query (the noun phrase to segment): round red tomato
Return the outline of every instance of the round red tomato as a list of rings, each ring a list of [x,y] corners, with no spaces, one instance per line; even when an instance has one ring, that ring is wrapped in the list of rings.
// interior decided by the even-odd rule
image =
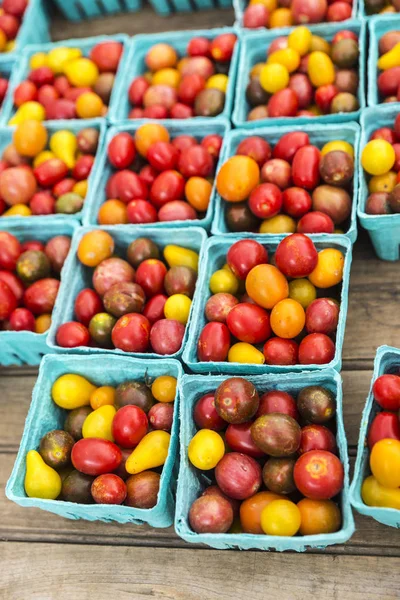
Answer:
[[[117,169],[125,169],[131,165],[136,155],[136,150],[133,138],[129,133],[122,132],[113,137],[113,138],[109,144],[107,152],[110,163]]]
[[[265,344],[263,350],[266,362],[266,364],[273,365],[294,365],[298,363],[298,344],[294,340],[275,337],[268,340]]]
[[[164,318],[164,307],[167,300],[167,296],[163,294],[158,294],[152,297],[146,304],[143,310],[143,315],[148,319],[151,324],[153,324],[157,321]]]
[[[24,293],[24,287],[20,279],[13,273],[9,271],[3,270],[5,271],[0,271],[0,281],[4,282],[10,289],[13,293],[17,300],[17,303],[20,304]]]
[[[180,172],[184,177],[189,178],[195,176],[208,178],[212,173],[214,166],[214,162],[211,155],[202,145],[196,145],[188,148],[185,152],[180,155],[178,166]]]
[[[296,233],[288,236],[281,241],[276,250],[275,259],[276,264],[280,271],[287,277],[300,278],[307,277],[316,267],[318,260],[318,253],[316,248],[311,239],[303,234]]]
[[[71,460],[74,468],[83,473],[88,475],[97,476],[103,474],[109,473],[118,468],[122,460],[122,454],[120,448],[115,444],[107,440],[98,438],[87,438],[77,441],[74,445],[71,454]]]
[[[294,132],[288,133],[282,136],[275,146],[272,154],[273,158],[280,159],[284,160],[291,163],[296,153],[300,148],[309,144],[310,142],[308,134],[304,132],[298,131]]]
[[[368,432],[368,445],[371,450],[374,444],[383,439],[393,439],[400,440],[400,424],[398,415],[396,413],[388,412],[382,412],[377,414],[372,422]]]
[[[218,362],[225,361],[227,358],[230,346],[230,335],[228,327],[225,324],[217,322],[213,322],[205,325],[199,337],[197,353],[199,361],[211,361]]]
[[[373,385],[373,394],[376,401],[384,410],[391,410],[396,411],[400,409],[400,376],[392,374],[384,374],[377,378]]]
[[[157,222],[158,218],[156,209],[151,203],[146,200],[138,199],[131,201],[127,206],[127,215],[129,223],[135,224],[139,224],[152,223]]]
[[[8,285],[2,281],[0,281],[0,320],[8,319],[17,306],[17,299]]]
[[[2,231],[0,234],[0,268],[12,271],[15,269],[17,260],[21,253],[21,247],[20,243],[17,238],[8,232]]]
[[[83,346],[88,346],[90,342],[90,335],[88,329],[81,323],[71,321],[63,324],[58,328],[56,336],[56,341],[59,346],[67,348],[71,348]]]
[[[326,214],[319,211],[311,211],[303,216],[297,223],[297,232],[305,234],[324,233],[333,233],[334,229],[334,223],[331,218]]]
[[[167,272],[167,269],[164,263],[157,259],[147,259],[140,264],[136,272],[136,281],[142,288],[147,298],[150,298],[158,294],[164,293],[164,279]]]
[[[251,436],[251,431],[252,421],[247,423],[237,424],[230,424],[225,433],[225,440],[231,450],[245,454],[255,458],[259,458],[265,456],[265,454],[254,442]]]
[[[249,207],[252,213],[257,217],[261,219],[267,219],[277,215],[280,211],[282,206],[283,196],[281,191],[278,186],[272,183],[260,183],[251,193],[248,202]]]
[[[335,355],[335,344],[327,335],[320,333],[312,333],[303,338],[299,347],[299,364],[326,364],[332,361]]]
[[[290,187],[282,192],[283,211],[287,214],[296,219],[300,218],[312,209],[312,200],[310,194],[304,189],[297,187]]]
[[[51,278],[45,278],[35,282],[26,289],[24,295],[23,302],[26,308],[27,308],[36,315],[49,314],[52,312],[55,302],[60,284],[59,280]]]
[[[17,331],[35,331],[35,317],[30,311],[25,308],[16,308],[11,314],[9,318],[10,326],[12,330]]]
[[[172,170],[176,167],[179,156],[179,150],[171,143],[163,141],[157,141],[151,145],[147,153],[146,157],[152,167],[160,171]]]
[[[254,304],[248,303],[239,303],[232,308],[228,314],[226,321],[230,333],[240,341],[255,344],[263,343],[271,334],[270,320],[268,312],[264,309]]]
[[[297,421],[299,420],[299,416],[295,400],[291,395],[286,392],[277,390],[272,390],[265,393],[260,397],[260,402],[258,410],[256,414],[256,418],[265,414],[276,413],[287,414]]]
[[[133,405],[128,405],[119,409],[113,418],[112,427],[112,434],[116,443],[123,448],[134,448],[147,433],[148,429],[148,420],[145,412],[140,407]]]
[[[162,355],[169,355],[174,354],[180,350],[185,332],[185,326],[177,320],[171,319],[160,319],[151,327],[150,338],[151,347],[155,353]]]
[[[199,429],[210,429],[216,431],[221,431],[225,428],[227,424],[218,414],[215,407],[214,398],[214,393],[208,393],[201,397],[196,403],[193,412],[193,417],[196,424]]]
[[[80,291],[75,300],[74,309],[75,315],[79,322],[87,327],[91,319],[98,313],[103,312],[103,304],[99,295],[91,288],[87,288]]]
[[[185,180],[181,174],[174,170],[167,170],[159,174],[152,185],[150,191],[150,198],[153,204],[158,208],[159,208],[168,202],[175,200],[184,199]]]
[[[132,313],[122,316],[116,323],[112,331],[112,341],[115,347],[126,352],[145,352],[148,350],[150,341],[150,330],[151,326],[149,321],[144,315],[137,313]]]
[[[331,431],[326,427],[316,424],[311,424],[302,428],[300,446],[298,452],[301,454],[314,450],[324,450],[335,453],[336,449],[336,442],[335,437]]]
[[[99,504],[107,504],[118,505],[123,503],[127,494],[127,488],[125,483],[122,478],[115,474],[109,473],[107,474],[102,474],[94,480],[91,486],[91,494],[95,502]]]
[[[235,275],[241,280],[245,280],[248,274],[252,268],[258,265],[268,263],[268,252],[258,241],[246,239],[238,241],[231,246],[227,254],[227,263]]]
[[[294,469],[294,479],[297,488],[305,497],[316,500],[320,500],[329,499],[337,495],[342,490],[344,479],[344,471],[342,463],[337,456],[330,452],[322,450],[313,450],[302,455],[296,462]]]

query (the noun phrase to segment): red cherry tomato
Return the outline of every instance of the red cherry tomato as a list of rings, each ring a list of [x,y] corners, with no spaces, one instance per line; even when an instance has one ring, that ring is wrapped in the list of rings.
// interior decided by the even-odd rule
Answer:
[[[88,179],[94,163],[94,156],[90,155],[91,154],[87,154],[78,158],[78,159],[72,171],[73,177],[78,181],[80,181]]]
[[[33,82],[38,88],[44,85],[52,85],[54,81],[54,75],[51,69],[46,66],[45,66],[30,70],[28,77],[29,81]]]
[[[125,169],[133,163],[136,155],[136,150],[135,143],[132,136],[128,133],[122,132],[114,136],[109,144],[107,152],[108,158],[111,164],[118,169]]]
[[[296,116],[299,107],[298,98],[295,92],[289,88],[285,88],[273,94],[270,99],[267,106],[268,110],[268,115],[270,118],[274,118]]]
[[[180,151],[183,152],[193,145],[197,145],[197,139],[192,136],[183,134],[176,137],[172,140],[172,144]]]
[[[180,172],[184,177],[188,178],[196,176],[208,178],[212,173],[214,168],[214,162],[212,157],[203,146],[198,145],[187,148],[187,151],[181,154],[179,159],[178,166]]]
[[[207,38],[198,36],[200,37],[195,37],[190,40],[187,47],[187,54],[190,56],[204,56],[208,57],[210,52],[210,42]]]
[[[171,201],[162,206],[158,212],[158,218],[160,222],[177,221],[193,220],[198,218],[198,214],[194,208],[186,202],[178,200],[174,200],[176,201]]]
[[[201,397],[196,403],[193,412],[193,417],[196,424],[199,429],[210,429],[216,431],[221,431],[226,428],[227,424],[218,414],[215,408],[214,397],[214,393],[208,393]]]
[[[121,170],[111,176],[106,187],[106,194],[108,199],[119,199],[126,203],[128,203],[135,199],[146,199],[148,195],[148,191],[146,186],[136,173],[128,170]]]
[[[310,145],[304,146],[297,151],[293,159],[292,168],[292,178],[294,185],[309,190],[313,190],[318,185],[320,178],[319,168],[320,158],[320,151],[317,147]]]
[[[310,144],[309,137],[307,133],[299,131],[300,132],[294,132],[288,133],[282,136],[275,146],[272,154],[273,158],[282,159],[290,163],[292,163],[294,157],[297,151],[301,148],[305,146]]]
[[[329,215],[326,214],[319,211],[311,211],[303,216],[297,223],[297,232],[305,234],[322,233],[333,233],[334,229],[334,223]]]
[[[150,198],[153,204],[158,208],[159,208],[168,202],[175,200],[184,199],[185,180],[179,172],[173,170],[171,171],[165,171],[159,175],[157,177],[151,187],[150,192]]]
[[[75,300],[74,311],[75,316],[80,323],[87,327],[91,319],[98,313],[103,312],[103,304],[100,297],[93,289],[85,288],[79,292]]]
[[[312,204],[312,200],[310,194],[304,189],[297,187],[291,187],[283,191],[282,195],[283,211],[290,216],[296,219],[300,218],[311,210]]]
[[[178,97],[180,101],[186,105],[193,106],[197,95],[205,88],[206,82],[205,78],[201,75],[197,73],[191,73],[183,76],[179,85],[178,90]]]
[[[255,187],[251,193],[248,201],[248,205],[252,213],[257,217],[261,219],[268,219],[278,214],[282,207],[283,196],[281,191],[278,186],[272,183],[262,183]]]
[[[95,502],[99,504],[105,504],[118,505],[123,503],[127,494],[127,487],[122,478],[115,474],[110,473],[108,474],[102,474],[94,480],[91,486],[91,494]]]
[[[36,85],[32,82],[27,80],[20,83],[16,88],[14,92],[14,102],[15,106],[19,107],[26,102],[31,101],[35,101],[38,96],[38,91]]]
[[[130,201],[127,207],[127,215],[129,223],[136,224],[140,224],[153,223],[158,221],[157,211],[151,203],[146,200],[138,199]]]
[[[252,268],[258,265],[268,263],[268,252],[260,243],[254,240],[240,240],[231,246],[227,254],[227,263],[235,275],[241,280],[245,280],[248,274]]]
[[[230,424],[225,433],[225,440],[231,450],[245,454],[254,458],[261,458],[266,454],[256,446],[251,436],[252,421],[247,423],[237,424]]]
[[[25,308],[16,308],[11,314],[9,318],[10,326],[12,330],[17,331],[21,331],[25,330],[30,331],[35,331],[35,317],[30,311]]]
[[[52,312],[58,292],[60,281],[53,278],[45,278],[35,282],[26,289],[24,295],[23,302],[26,308],[27,308],[36,315],[49,314]]]
[[[179,156],[179,151],[173,144],[162,141],[157,141],[151,145],[147,153],[146,157],[150,164],[152,166],[159,171],[174,170],[177,164]]]
[[[157,259],[147,259],[140,264],[136,272],[136,281],[142,288],[147,298],[150,298],[158,294],[164,293],[164,279],[167,272],[167,269],[164,263]]]
[[[277,413],[286,414],[299,421],[299,415],[294,398],[286,392],[277,390],[272,390],[265,393],[260,397],[260,402],[255,419],[264,414]]]
[[[263,343],[271,334],[270,320],[268,312],[264,309],[254,304],[248,303],[239,303],[232,308],[228,314],[226,322],[230,333],[240,341],[255,344]]]
[[[336,331],[338,323],[340,309],[336,302],[328,298],[318,298],[310,303],[306,310],[306,323],[305,325],[308,333],[322,333],[327,335],[331,335]]]
[[[76,183],[76,180],[72,178],[65,178],[59,182],[54,186],[52,190],[52,194],[57,198],[64,194],[71,192]],[[38,193],[38,194],[34,194],[36,195],[40,194],[41,192]]]
[[[97,44],[90,50],[90,58],[97,66],[101,72],[109,72],[116,73],[124,48],[122,43],[117,41],[105,41]]]
[[[69,172],[67,165],[61,160],[57,158],[52,158],[42,163],[34,169],[33,173],[39,185],[43,187],[48,188],[52,187],[67,176]]]
[[[17,307],[17,300],[15,296],[10,288],[4,281],[0,281],[0,321],[3,320],[8,319],[12,313]]]
[[[23,297],[24,291],[24,287],[20,279],[13,273],[9,271],[0,271],[0,281],[4,282],[10,289],[16,298],[18,304],[20,304]]]
[[[45,250],[45,246],[42,242],[35,240],[29,240],[21,244],[21,251],[22,253],[28,251],[28,250],[43,251]]]
[[[335,344],[327,335],[319,333],[314,333],[306,336],[301,342],[299,348],[299,364],[326,364],[332,361],[335,355]]]
[[[218,159],[221,151],[223,140],[222,136],[217,134],[210,134],[204,138],[201,142],[201,146],[203,146],[207,151],[210,154],[216,159]]]
[[[116,443],[123,448],[134,448],[147,433],[148,429],[148,420],[145,412],[140,407],[133,405],[128,405],[119,409],[113,418],[112,427],[112,434]]]
[[[166,295],[162,294],[157,294],[150,299],[146,304],[143,310],[143,314],[149,321],[153,325],[157,321],[164,318],[164,307],[165,303],[168,299]]]
[[[316,424],[311,424],[302,428],[300,445],[298,452],[301,454],[314,450],[323,450],[334,453],[336,452],[336,442],[335,437],[331,431],[326,427]]]
[[[385,411],[377,414],[372,422],[368,432],[368,444],[370,451],[375,443],[383,439],[393,439],[400,440],[400,424],[398,415],[394,413]]]
[[[198,342],[198,360],[202,362],[207,362],[211,361],[218,362],[225,361],[227,358],[230,346],[230,335],[228,327],[225,324],[216,322],[206,324],[200,335]]]
[[[321,450],[313,450],[300,456],[295,465],[294,470],[294,478],[296,486],[300,492],[306,497],[315,500],[320,500],[329,499],[337,495],[343,487],[344,475],[343,465],[337,456],[330,452]]]
[[[32,214],[37,215],[53,214],[55,211],[55,201],[53,197],[45,191],[35,193],[30,202],[30,207],[32,211]]]
[[[139,178],[150,188],[159,174],[157,170],[155,169],[150,165],[145,165],[139,172]]]
[[[98,438],[88,438],[77,441],[74,445],[71,454],[71,460],[74,468],[83,473],[88,475],[97,476],[103,474],[109,473],[118,468],[122,460],[122,454],[117,445],[107,440]]]
[[[63,324],[58,328],[56,336],[56,341],[59,346],[67,348],[71,348],[83,346],[88,346],[90,342],[90,335],[88,329],[81,323],[71,321]]]
[[[254,159],[258,164],[260,168],[271,158],[271,149],[270,145],[267,141],[262,138],[258,136],[250,136],[241,141],[238,146],[236,150],[236,155],[243,155],[248,156]]]
[[[392,374],[384,374],[377,378],[373,385],[373,394],[376,401],[384,410],[391,410],[396,411],[400,409],[400,376]]]
[[[305,109],[312,104],[313,94],[313,88],[309,79],[307,75],[303,73],[294,73],[290,78],[289,85],[288,87],[294,91],[298,99],[300,109]]]
[[[162,319],[154,323],[151,329],[150,336],[150,342],[153,350],[156,354],[165,355],[170,355],[174,354],[180,350],[185,332],[185,326],[177,320],[169,319]]]
[[[293,340],[275,337],[268,340],[265,344],[263,350],[264,356],[267,364],[272,365],[294,365],[298,363],[298,344]]]
[[[315,269],[318,261],[318,253],[314,244],[310,238],[302,234],[292,234],[283,239],[278,246],[275,255],[275,262],[280,271],[287,277],[299,278],[306,277]]]
[[[143,101],[144,95],[147,90],[150,86],[150,85],[146,78],[142,76],[138,76],[131,83],[128,90],[128,97],[131,105],[136,106],[143,106]]]
[[[112,341],[115,347],[126,352],[145,352],[148,350],[150,341],[150,323],[144,315],[137,313],[132,313],[122,316],[116,323],[112,331]]]
[[[209,50],[212,57],[215,61],[222,62],[227,62],[231,60],[236,42],[237,38],[235,34],[231,33],[219,34],[211,43]]]
[[[0,231],[0,268],[5,269],[11,271],[15,270],[17,260],[22,252],[20,243],[16,237],[9,233],[4,231]]]
[[[318,107],[325,113],[329,113],[331,108],[331,104],[334,97],[338,94],[340,90],[333,84],[328,84],[321,86],[316,90],[315,95],[315,101]]]

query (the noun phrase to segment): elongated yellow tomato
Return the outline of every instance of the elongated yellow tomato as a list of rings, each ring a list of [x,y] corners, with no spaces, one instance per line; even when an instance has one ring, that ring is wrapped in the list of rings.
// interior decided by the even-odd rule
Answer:
[[[135,448],[132,453],[128,458],[126,462],[126,469],[129,474],[134,474],[160,466],[164,464],[167,458],[170,442],[170,434],[161,430],[157,430],[146,434]]]
[[[287,71],[290,73],[296,71],[299,66],[300,62],[300,56],[299,52],[290,47],[284,49],[278,50],[272,53],[268,58],[267,64],[277,63],[286,67]]]
[[[83,377],[75,374],[65,374],[58,378],[53,385],[52,390],[52,398],[55,403],[62,408],[69,410],[72,410],[79,407],[89,405],[91,394],[95,391],[96,387]]]
[[[59,74],[64,72],[64,68],[66,64],[70,61],[80,57],[82,54],[81,50],[77,48],[71,48],[63,46],[60,46],[53,49],[48,53],[47,58],[47,66],[52,70],[54,74]]]
[[[244,342],[238,342],[231,347],[228,353],[228,362],[232,362],[246,364],[264,364],[265,360],[263,353],[259,351],[256,347],[248,343]]]
[[[400,441],[395,439],[382,439],[373,446],[370,456],[370,466],[372,473],[380,485],[389,488],[400,488]]]
[[[315,87],[319,87],[323,85],[332,84],[335,80],[335,69],[330,57],[325,53],[320,51],[316,51],[309,54],[308,69],[308,74],[312,83]]]
[[[99,72],[96,64],[91,60],[85,57],[81,57],[65,63],[64,72],[72,86],[80,87],[92,87],[96,82],[99,76]]]
[[[311,37],[310,52],[316,51],[320,51],[325,53],[329,55],[331,54],[331,46],[329,42],[320,36],[314,35],[314,33]]]
[[[78,146],[76,137],[70,130],[59,130],[52,135],[49,143],[50,149],[54,154],[54,155],[61,160],[71,169],[75,166],[76,160],[76,154]]]
[[[26,460],[26,473],[24,483],[25,491],[28,497],[54,500],[60,495],[62,483],[60,475],[52,468],[46,464],[40,454],[36,450],[32,450],[27,453]]]
[[[400,489],[396,488],[388,488],[381,485],[379,483],[375,477],[371,475],[364,480],[361,490],[361,495],[365,504],[371,506],[391,508],[400,510]]]
[[[85,420],[82,427],[82,434],[83,438],[100,438],[114,442],[114,438],[112,434],[112,423],[117,410],[111,405],[105,405],[99,407],[88,415]]]
[[[379,69],[384,71],[397,66],[400,66],[400,43],[397,43],[392,49],[381,56],[378,60],[377,65]]]
[[[191,463],[197,468],[203,470],[209,470],[215,467],[224,455],[225,451],[225,446],[221,436],[215,431],[207,429],[202,429],[197,432],[190,442],[188,449],[188,456]]]
[[[164,249],[164,257],[170,267],[177,266],[185,266],[194,269],[197,273],[198,269],[199,256],[198,253],[190,249],[171,244],[172,245],[167,245]]]
[[[307,27],[303,26],[299,26],[294,29],[288,36],[288,46],[298,52],[302,56],[306,55],[310,50],[312,38],[311,31]]]
[[[10,125],[17,125],[27,120],[44,121],[46,116],[45,108],[39,103],[35,101],[29,101],[22,104],[8,123]]]

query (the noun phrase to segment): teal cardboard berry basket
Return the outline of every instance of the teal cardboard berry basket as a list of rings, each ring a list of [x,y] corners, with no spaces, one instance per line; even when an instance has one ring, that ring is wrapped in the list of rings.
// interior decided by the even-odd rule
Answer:
[[[274,39],[283,36],[287,36],[294,28],[285,28],[269,30],[257,30],[251,33],[245,33],[242,37],[235,94],[235,101],[232,119],[235,127],[252,129],[254,131],[263,126],[269,126],[301,125],[310,122],[320,126],[330,123],[339,124],[350,121],[357,121],[360,115],[360,111],[365,105],[364,81],[365,77],[365,25],[363,21],[355,20],[349,20],[342,23],[336,23],[313,25],[309,27],[313,34],[320,36],[327,40],[331,41],[335,34],[344,29],[349,30],[357,34],[359,41],[359,86],[358,90],[359,110],[346,113],[329,114],[313,117],[291,117],[267,118],[248,122],[247,117],[250,107],[246,99],[245,93],[249,80],[249,72],[254,65],[259,62],[265,62],[267,49]]]
[[[362,167],[360,162],[359,169],[358,204],[357,213],[362,227],[367,230],[377,255],[380,259],[388,261],[397,261],[400,257],[400,214],[370,215],[365,212],[366,203],[369,195],[368,186],[368,182],[369,178]],[[362,111],[361,120],[361,131],[359,155],[361,161],[362,152],[368,141],[372,133],[377,129],[384,126],[393,127],[395,119],[399,112],[399,105],[390,103],[368,108]]]
[[[341,371],[342,351],[348,303],[348,295],[350,270],[352,255],[352,243],[344,236],[333,236],[325,234],[311,236],[318,251],[327,248],[335,248],[341,251],[345,257],[342,283],[340,297],[340,313],[336,336],[335,353],[333,360],[327,364],[300,364],[288,366],[259,364],[245,364],[229,362],[203,362],[198,360],[197,353],[197,346],[200,335],[207,322],[204,314],[205,306],[211,295],[209,284],[210,277],[216,270],[221,269],[226,262],[226,256],[229,249],[235,242],[243,238],[243,236],[215,236],[208,239],[205,245],[197,285],[199,290],[192,307],[192,318],[189,331],[189,336],[182,357],[184,362],[192,372],[207,374],[236,374],[245,376],[269,373],[283,373],[303,371],[312,371],[329,368]],[[253,238],[264,246],[270,254],[274,253],[283,236],[274,236],[268,237],[258,236]],[[326,290],[328,297],[330,290]]]
[[[18,56],[25,46],[29,44],[36,44],[50,41],[50,37],[49,26],[50,24],[46,0],[30,0],[23,17],[22,22],[15,41],[16,43],[14,51],[10,55]]]
[[[29,331],[0,331],[0,364],[4,366],[13,365],[38,365],[44,355],[50,352],[46,344],[47,333],[39,334]],[[69,219],[61,219],[58,217],[54,216],[46,222],[48,227],[44,228],[42,223],[22,223],[12,226],[2,227],[2,221],[0,218],[0,231],[5,230],[9,233],[17,237],[20,242],[24,242],[30,240],[37,240],[45,243],[57,235],[68,235],[72,237],[73,233],[78,226],[76,221]],[[62,277],[64,274],[64,267],[62,271]]]
[[[129,380],[149,381],[161,375],[167,374],[180,379],[184,373],[179,362],[174,360],[152,361],[142,360],[138,361],[128,357],[100,355],[82,357],[59,355],[45,357],[40,366],[39,375],[32,394],[32,400],[26,420],[21,443],[12,473],[6,487],[6,497],[21,506],[39,508],[69,519],[83,519],[91,521],[99,520],[107,522],[130,523],[140,524],[147,523],[154,527],[167,527],[172,524],[174,515],[173,474],[178,445],[179,425],[179,391],[175,400],[173,422],[168,456],[162,471],[157,504],[152,509],[141,509],[120,505],[82,504],[57,500],[31,498],[26,495],[24,485],[26,470],[26,456],[28,451],[33,449],[37,450],[41,439],[45,434],[54,429],[62,429],[67,413],[53,402],[51,395],[52,386],[60,376],[71,373],[79,374],[98,386],[107,385],[115,386]]]
[[[0,55],[0,77],[5,77],[9,82],[13,74],[12,73],[14,68],[18,68],[18,63],[16,53],[8,53],[6,54]],[[0,108],[0,120],[1,118],[2,110],[3,106],[6,101],[7,95],[9,92],[8,88]]]
[[[95,162],[88,179],[88,195],[94,183],[95,169],[97,158],[100,154],[105,139],[106,131],[106,124],[103,118],[81,121],[73,120],[47,121],[46,126],[50,140],[51,135],[60,130],[66,129],[72,132],[76,135],[79,131],[85,128],[90,127],[97,129],[99,133],[99,139]],[[34,224],[41,224],[42,227],[50,224],[55,217],[59,220],[61,219],[80,221],[83,214],[83,210],[73,214],[64,214],[60,213],[47,215],[33,215],[28,217],[14,216],[0,216],[0,230],[18,225]],[[0,156],[8,145],[12,143],[13,134],[16,128],[15,126],[11,127],[0,127]]]
[[[105,191],[108,179],[115,171],[108,161],[107,149],[110,142],[117,133],[127,132],[134,136],[140,124],[134,121],[128,121],[112,127],[108,130],[104,146],[97,161],[93,184],[83,208],[83,225],[89,225],[98,224],[98,213],[101,206],[107,199]],[[230,127],[229,121],[209,119],[199,124],[195,119],[184,124],[181,120],[178,124],[174,120],[156,121],[167,128],[172,139],[177,136],[182,134],[194,136],[199,141],[209,134],[220,134],[225,140]],[[205,214],[194,220],[187,221],[159,222],[140,225],[145,231],[147,227],[164,229],[172,226],[176,228],[186,228],[190,226],[198,226],[210,230],[214,212],[216,192],[214,183],[209,205]],[[220,159],[217,166],[217,170],[222,164]]]
[[[145,62],[145,56],[152,46],[158,43],[167,43],[174,47],[179,55],[183,56],[190,40],[194,37],[201,36],[211,40],[223,33],[235,33],[238,37],[229,68],[229,81],[226,93],[224,109],[219,115],[213,117],[213,121],[220,119],[230,119],[232,110],[240,45],[240,34],[236,29],[227,27],[214,29],[189,31],[166,32],[157,34],[147,34],[134,36],[131,41],[127,59],[125,63],[124,75],[119,79],[118,84],[108,117],[113,124],[127,119],[131,108],[128,96],[128,91],[133,78],[144,74],[147,69]],[[185,123],[193,119],[200,123],[207,117],[192,117],[192,119],[178,120]],[[139,123],[150,119],[136,119]]]
[[[277,389],[296,395],[304,387],[312,385],[324,386],[336,396],[336,439],[340,458],[344,467],[344,486],[339,499],[342,516],[341,529],[336,533],[288,537],[240,533],[228,534],[198,534],[191,529],[188,516],[192,502],[200,496],[203,489],[211,484],[210,477],[193,467],[188,458],[188,448],[190,441],[197,431],[193,418],[193,408],[198,399],[207,393],[214,391],[227,378],[222,376],[207,377],[186,375],[182,378],[180,386],[180,412],[181,418],[180,441],[180,463],[177,492],[175,522],[176,533],[186,541],[192,543],[203,543],[216,549],[251,549],[284,551],[291,550],[302,552],[309,548],[323,548],[335,544],[342,544],[349,540],[355,530],[354,522],[349,499],[349,467],[346,438],[343,424],[342,403],[342,384],[340,375],[331,369],[327,369],[319,373],[288,373],[284,375],[251,376],[245,378],[254,384],[259,393]]]
[[[322,128],[318,125],[311,122],[305,125],[265,127],[254,130],[233,130],[229,132],[220,158],[219,169],[230,157],[235,155],[238,145],[245,139],[254,135],[260,136],[274,146],[283,135],[296,131],[302,131],[309,135],[310,143],[322,148],[324,144],[339,138],[351,144],[354,148],[354,167],[353,190],[352,194],[353,198],[351,214],[346,228],[344,228],[346,236],[354,243],[357,237],[357,221],[356,217],[358,193],[358,171],[359,165],[358,156],[360,137],[360,128],[357,123],[351,122],[341,124],[339,135],[337,125],[327,124]],[[215,206],[215,212],[211,232],[217,235],[222,234],[239,235],[230,231],[227,226],[225,216],[225,209],[227,204],[214,188],[212,201]],[[272,234],[265,234],[245,232],[238,234],[248,238],[262,235],[267,239]]]
[[[368,59],[368,83],[367,94],[368,106],[374,106],[382,103],[378,90],[377,80],[380,72],[377,66],[377,62],[379,58],[379,42],[381,37],[387,32],[395,30],[400,30],[400,15],[391,13],[386,15],[379,15],[371,17],[368,21],[369,36]],[[394,103],[395,106],[399,107],[399,103]]]
[[[52,0],[58,7],[67,19],[73,21],[78,21],[112,15],[121,12],[138,12],[141,8],[141,0],[80,0],[76,1],[68,0]]]
[[[90,346],[91,347],[63,348],[58,345],[56,339],[57,330],[61,324],[75,320],[74,313],[74,305],[76,297],[81,290],[88,287],[92,287],[92,277],[93,269],[83,266],[77,258],[77,249],[84,234],[97,228],[95,227],[80,227],[74,234],[70,252],[66,262],[59,294],[53,313],[52,322],[47,342],[50,349],[59,352],[89,355],[107,353],[145,359],[164,358],[164,356],[152,352],[142,353],[128,353],[118,349],[108,349]],[[143,231],[140,226],[127,225],[123,227],[113,226],[101,227],[102,231],[107,231],[115,240],[116,254],[124,257],[129,243],[140,237],[146,237],[155,242],[161,250],[170,243],[196,251],[199,255],[199,266],[203,261],[203,249],[207,236],[203,229],[197,228],[175,229],[177,228],[155,229],[149,228]],[[187,343],[188,335],[194,313],[193,308],[195,303],[196,295],[202,293],[198,278],[188,321],[180,350],[166,358],[179,358]]]
[[[369,450],[367,446],[367,437],[370,426],[374,418],[381,410],[379,406],[374,400],[372,390],[373,384],[378,377],[387,373],[394,373],[398,374],[400,366],[400,350],[396,348],[388,346],[380,346],[377,351],[374,363],[374,369],[370,389],[362,415],[354,474],[350,489],[350,499],[352,506],[360,513],[372,517],[377,521],[388,526],[400,528],[400,509],[368,506],[364,502],[361,496],[361,490],[364,479],[371,474],[369,466]]]
[[[112,105],[116,100],[116,90],[119,81],[123,76],[124,67],[127,57],[128,51],[129,36],[122,34],[110,36],[101,36],[79,39],[71,39],[53,43],[29,45],[25,47],[19,58],[18,68],[14,70],[10,83],[10,87],[7,102],[4,104],[0,122],[6,125],[16,112],[13,99],[15,90],[19,84],[27,78],[30,72],[29,62],[32,55],[39,52],[43,52],[47,53],[56,48],[65,47],[79,48],[82,52],[82,56],[87,57],[94,46],[101,42],[116,41],[123,43],[124,51],[119,64],[109,104],[109,113]],[[60,120],[47,120],[46,124],[50,123],[55,124],[60,123]],[[82,123],[87,124],[88,119],[75,119]]]

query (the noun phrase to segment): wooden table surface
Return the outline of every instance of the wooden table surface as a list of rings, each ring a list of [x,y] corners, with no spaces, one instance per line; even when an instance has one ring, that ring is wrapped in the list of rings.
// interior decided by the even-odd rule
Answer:
[[[355,515],[357,531],[346,545],[332,547],[322,552],[290,553],[219,551],[188,545],[175,534],[173,528],[158,530],[145,526],[123,525],[69,520],[35,509],[24,509],[5,499],[4,489],[15,459],[37,371],[33,368],[9,368],[0,370],[0,600],[100,600],[129,600],[146,598],[178,600],[275,600],[302,600],[310,595],[320,599],[391,600],[400,598],[400,554],[399,531],[382,525],[369,518]],[[361,231],[355,247],[351,278],[349,307],[343,357],[344,403],[345,424],[352,467],[354,463],[361,413],[369,387],[376,347],[383,343],[400,346],[400,263],[385,263],[376,259],[366,233]],[[161,18],[148,7],[138,14],[123,15],[74,24],[55,16],[52,25],[53,40],[124,32],[130,34],[179,29],[190,29],[233,24],[233,11],[213,11]]]

